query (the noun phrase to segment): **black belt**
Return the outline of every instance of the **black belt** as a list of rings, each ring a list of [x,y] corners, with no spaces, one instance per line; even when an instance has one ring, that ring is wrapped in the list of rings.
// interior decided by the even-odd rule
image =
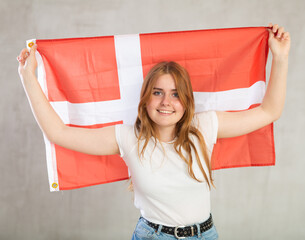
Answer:
[[[175,236],[178,239],[182,239],[186,237],[190,237],[194,236],[198,234],[198,229],[196,225],[188,226],[171,227],[162,225],[161,232]],[[202,233],[208,230],[213,227],[213,222],[212,215],[210,215],[209,219],[204,222],[199,224],[200,228],[200,233]],[[159,224],[156,224],[149,221],[142,217],[139,218],[142,219],[149,225],[149,226],[153,228],[157,231],[159,227]]]

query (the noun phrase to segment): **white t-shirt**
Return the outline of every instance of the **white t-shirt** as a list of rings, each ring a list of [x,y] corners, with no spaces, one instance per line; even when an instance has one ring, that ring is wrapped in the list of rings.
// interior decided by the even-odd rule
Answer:
[[[135,135],[133,126],[125,125],[116,125],[115,129],[117,142],[120,150],[120,154],[128,166],[132,181],[134,190],[134,204],[139,209],[143,217],[152,222],[168,226],[183,226],[192,224],[202,222],[209,218],[210,212],[210,190],[197,164],[195,154],[192,154],[193,162],[193,169],[195,176],[204,182],[198,182],[190,176],[187,170],[188,166],[179,156],[174,149],[173,142],[165,143],[158,142],[154,149],[155,143],[153,139],[149,141],[144,154],[144,158],[139,159],[138,154],[138,150],[137,139]],[[210,155],[217,138],[218,122],[216,113],[213,111],[195,114],[193,121],[203,135]],[[191,137],[201,158],[201,162],[207,175],[209,175],[206,165],[200,150],[199,143],[196,137]],[[140,145],[140,150],[142,149],[142,145]]]

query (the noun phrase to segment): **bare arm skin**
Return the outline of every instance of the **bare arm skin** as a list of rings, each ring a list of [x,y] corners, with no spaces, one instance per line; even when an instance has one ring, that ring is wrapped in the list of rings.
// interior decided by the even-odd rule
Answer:
[[[99,129],[87,129],[71,127],[66,126],[61,120],[51,106],[42,91],[35,75],[35,70],[37,66],[35,55],[36,45],[34,45],[29,53],[27,49],[23,49],[17,59],[19,62],[19,66],[18,70],[30,103],[35,117],[41,129],[50,141],[66,148],[89,154],[102,155],[119,154],[119,149],[115,137],[114,126],[106,127]],[[286,82],[288,67],[288,57],[290,45],[290,36],[288,32],[284,32],[284,28],[270,24],[269,37],[268,41],[273,57],[272,66],[269,83],[267,89],[263,102],[260,106],[250,110],[239,112],[217,112],[219,124],[218,134],[218,138],[223,138],[239,136],[256,130],[276,120],[280,117],[284,104],[286,89]]]
[[[35,57],[36,45],[34,45],[29,52],[27,49],[23,49],[17,59],[19,62],[19,66],[18,71],[36,120],[41,129],[50,141],[56,144],[69,149],[93,155],[110,155],[119,153],[119,149],[116,140],[114,126],[111,126],[98,129],[88,129],[73,127],[69,127],[65,125],[53,109],[41,89],[35,74],[35,70],[37,66],[37,62]]]
[[[279,27],[276,23],[275,25],[269,24],[270,29],[268,29],[269,33],[269,38],[268,43],[273,56],[270,77],[265,96],[261,105],[255,108],[246,111],[236,112],[217,112],[218,122],[219,120],[218,138],[236,137],[254,131],[275,121],[280,117],[284,106],[286,91],[286,83],[288,68],[288,58],[290,46],[290,36],[288,32],[284,32],[284,27]]]

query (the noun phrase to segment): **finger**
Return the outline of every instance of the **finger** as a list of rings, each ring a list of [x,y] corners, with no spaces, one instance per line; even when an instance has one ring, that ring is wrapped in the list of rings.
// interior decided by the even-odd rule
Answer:
[[[282,39],[289,39],[290,35],[290,33],[288,32],[284,32],[282,36]]]
[[[30,49],[29,56],[29,60],[32,61],[30,62],[35,64],[36,62],[36,57],[35,53],[37,48],[37,45],[33,45]]]
[[[26,48],[25,48],[21,50],[19,56],[17,57],[22,58],[27,50]]]
[[[270,28],[272,28],[273,24],[271,23],[269,23],[268,26]]]
[[[24,51],[22,51],[22,57],[26,58],[29,54],[29,50],[28,49],[24,49]]]
[[[281,38],[284,31],[284,28],[282,27],[281,26],[278,30],[276,37],[279,38]]]
[[[21,61],[25,61],[28,55],[28,51],[25,47],[24,49],[22,49],[17,59],[18,60],[19,59]]]
[[[29,56],[31,59],[35,58],[35,54],[37,47],[37,46],[35,43],[30,49]]]
[[[272,30],[275,34],[276,33],[278,29],[278,24],[274,24],[276,25],[273,25]]]
[[[18,55],[17,60],[19,63],[19,68],[24,66],[25,64],[25,60],[19,56]]]
[[[267,29],[269,33],[269,39],[272,39],[274,36],[274,34],[272,30],[267,28]]]
[[[34,44],[30,49],[30,54],[35,54],[35,52],[37,49],[37,44]]]

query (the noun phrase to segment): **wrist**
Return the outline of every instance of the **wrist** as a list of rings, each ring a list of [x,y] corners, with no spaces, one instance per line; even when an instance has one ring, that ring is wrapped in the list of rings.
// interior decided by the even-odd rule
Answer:
[[[22,71],[20,75],[21,75],[21,79],[23,83],[24,84],[28,84],[32,82],[36,79],[36,77],[35,73],[31,72],[32,71],[28,71],[24,70],[26,71]]]
[[[272,61],[280,62],[284,62],[282,63],[287,62],[288,62],[288,55],[273,55],[272,59],[274,60]]]
[[[21,77],[22,75],[23,79],[27,78],[26,79],[35,77],[36,76],[35,73],[31,72],[33,71],[24,70],[21,72]]]

